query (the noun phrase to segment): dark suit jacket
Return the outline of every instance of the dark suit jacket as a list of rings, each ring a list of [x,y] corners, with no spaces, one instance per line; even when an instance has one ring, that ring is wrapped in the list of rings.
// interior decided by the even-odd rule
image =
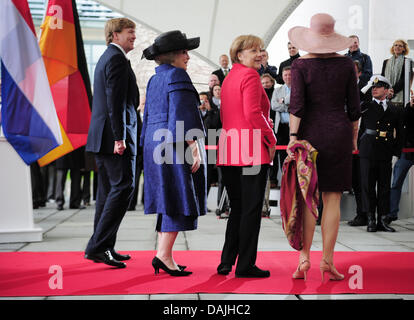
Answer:
[[[121,140],[125,140],[127,147],[124,154],[136,155],[137,119],[136,109],[139,102],[139,93],[134,73],[129,62],[120,49],[113,45],[109,45],[106,50],[100,58],[96,66],[94,78],[94,96],[92,108],[92,115],[88,135],[86,150],[98,154],[113,154],[114,146],[114,141]]]
[[[403,123],[401,110],[388,101],[387,104],[387,110],[384,112],[381,106],[379,106],[373,99],[372,101],[363,103],[361,107],[362,112],[361,129],[362,135],[360,139],[359,150],[359,156],[362,158],[366,158],[372,160],[377,160],[392,161],[392,155],[399,156],[401,152],[402,144]],[[376,131],[377,135],[372,135],[365,133],[365,129],[370,129]],[[387,132],[386,137],[380,137],[380,131]],[[396,135],[394,136],[394,131]]]
[[[278,74],[276,78],[275,79],[277,83],[283,85],[284,83],[282,75],[284,67],[291,66],[291,65],[295,59],[299,58],[300,57],[299,53],[294,56],[290,56],[289,59],[288,59],[284,61],[280,64]]]

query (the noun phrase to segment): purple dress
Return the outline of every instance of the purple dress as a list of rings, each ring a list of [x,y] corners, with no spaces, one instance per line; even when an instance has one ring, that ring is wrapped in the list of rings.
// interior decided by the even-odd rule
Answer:
[[[301,119],[297,138],[309,141],[318,152],[317,163],[319,190],[324,191],[339,192],[351,189],[352,181],[352,122],[360,119],[360,104],[354,64],[350,58],[342,56],[326,58],[297,59],[293,62],[291,72],[292,81],[291,90],[291,99],[289,112]]]

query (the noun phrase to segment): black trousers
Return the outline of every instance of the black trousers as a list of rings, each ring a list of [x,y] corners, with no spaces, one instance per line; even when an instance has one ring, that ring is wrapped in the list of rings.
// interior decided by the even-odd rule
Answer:
[[[222,166],[223,181],[229,196],[231,212],[227,224],[225,237],[225,241],[221,257],[221,263],[234,265],[238,256],[236,271],[238,273],[242,273],[247,271],[256,264],[258,240],[261,222],[261,215],[266,184],[268,175],[269,165],[263,165],[258,167],[248,168],[249,170],[253,169],[258,169],[258,174],[254,175],[249,175],[243,174],[243,169],[248,167]]]
[[[362,207],[361,183],[361,179],[360,160],[359,155],[355,154],[354,154],[352,158],[352,188],[354,193],[356,204],[356,211],[357,215],[366,217],[367,212],[363,212]]]
[[[69,206],[75,208],[80,206],[82,198],[81,179],[81,172],[79,168],[75,169],[57,169],[56,174],[56,180],[55,199],[57,204],[63,206],[65,203],[64,193],[67,174],[69,170],[70,173],[71,184],[70,191],[70,195]]]
[[[276,134],[277,141],[277,145],[288,145],[289,143],[290,136],[289,135],[289,124],[285,123],[279,123],[278,131]],[[278,173],[278,169],[279,167],[282,172],[283,163],[286,157],[287,157],[287,153],[286,150],[277,150],[275,156],[273,163],[274,168],[275,166],[276,174],[276,178]]]
[[[390,189],[392,169],[392,161],[371,160],[364,158],[360,158],[361,182],[362,208],[363,213],[370,213],[375,214],[376,208],[378,213],[378,217],[388,214],[390,209]]]
[[[138,197],[140,180],[141,174],[143,170],[143,161],[137,161],[136,166],[135,176],[135,180],[134,184],[135,186],[131,200],[128,209],[133,210],[131,209],[135,210],[138,202]]]
[[[96,207],[94,223],[94,233],[89,241],[85,252],[86,254],[101,253],[108,249],[114,249],[117,232],[130,202],[134,188],[135,174],[135,161],[136,156],[126,155],[100,155],[96,154],[95,158],[98,169],[99,180],[96,201]]]

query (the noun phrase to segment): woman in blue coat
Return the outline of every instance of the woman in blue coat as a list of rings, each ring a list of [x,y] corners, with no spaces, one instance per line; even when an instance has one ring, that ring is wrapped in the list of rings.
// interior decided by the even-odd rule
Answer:
[[[144,208],[145,214],[157,214],[158,250],[152,262],[156,275],[162,269],[173,276],[187,276],[192,272],[184,271],[185,267],[176,264],[173,258],[172,249],[179,231],[196,230],[198,216],[206,214],[206,160],[204,142],[205,133],[198,107],[200,103],[198,95],[186,71],[189,58],[188,51],[198,47],[200,38],[193,38],[187,39],[185,35],[179,31],[171,31],[162,34],[155,39],[154,44],[144,50],[143,55],[147,60],[154,60],[159,65],[156,69],[156,73],[148,82],[141,140],[144,153]]]

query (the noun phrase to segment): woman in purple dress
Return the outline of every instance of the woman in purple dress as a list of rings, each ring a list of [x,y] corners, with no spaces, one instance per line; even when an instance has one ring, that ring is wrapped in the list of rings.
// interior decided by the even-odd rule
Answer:
[[[322,193],[322,199],[324,205],[321,224],[323,244],[323,255],[319,265],[323,282],[325,272],[329,273],[331,280],[341,280],[345,277],[337,271],[333,263],[334,249],[338,233],[340,217],[340,203],[342,192],[351,189],[352,167],[352,151],[356,149],[358,125],[360,114],[360,105],[354,65],[351,59],[336,53],[350,46],[352,39],[340,35],[334,31],[335,20],[328,14],[316,14],[311,19],[310,28],[300,27],[294,27],[289,32],[289,39],[296,47],[310,53],[297,59],[293,62],[291,72],[292,82],[291,86],[290,121],[290,146],[298,139],[309,141],[318,152],[317,165],[319,189]],[[308,209],[304,213],[303,228],[303,248],[300,253],[299,264],[292,278],[306,278],[306,273],[310,267],[310,250],[314,234],[316,219]]]

